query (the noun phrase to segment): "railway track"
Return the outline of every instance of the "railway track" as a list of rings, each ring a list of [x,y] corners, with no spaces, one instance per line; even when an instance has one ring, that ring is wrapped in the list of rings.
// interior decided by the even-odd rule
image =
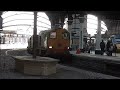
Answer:
[[[76,68],[85,70],[95,72],[104,74],[113,76],[118,77],[120,77],[120,65],[118,65],[110,64],[112,65],[108,64],[107,66],[108,68],[106,70],[93,68],[89,67],[88,63],[89,65],[89,62],[85,64],[81,64],[81,61],[80,61],[73,59],[73,56],[70,56],[72,57],[68,57],[72,59],[68,62],[64,60],[68,59],[67,58],[63,58],[59,59],[63,61],[61,62],[59,62],[59,64],[67,66],[75,67]],[[64,63],[64,61],[65,61],[65,62]]]

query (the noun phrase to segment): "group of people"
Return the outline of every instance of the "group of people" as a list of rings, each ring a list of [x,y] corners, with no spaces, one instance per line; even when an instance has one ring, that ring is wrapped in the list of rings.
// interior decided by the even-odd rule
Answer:
[[[88,41],[87,43],[84,43],[83,48],[84,52],[91,53],[89,52],[94,51],[94,46],[95,46],[93,42]]]
[[[100,44],[101,51],[101,55],[105,54],[104,53],[105,51],[108,56],[112,56],[113,51],[114,52],[116,56],[116,54],[117,48],[115,44],[113,45],[112,41],[110,40],[108,40],[106,46],[105,44],[103,40],[102,41]]]

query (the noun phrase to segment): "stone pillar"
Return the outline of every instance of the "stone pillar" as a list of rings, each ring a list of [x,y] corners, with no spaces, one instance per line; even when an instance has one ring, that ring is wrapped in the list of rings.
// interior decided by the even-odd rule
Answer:
[[[84,19],[83,32],[83,48],[86,44],[87,42],[88,33],[87,32],[87,15],[84,15]]]
[[[17,43],[17,34],[15,34],[14,41],[14,43]]]
[[[3,40],[3,44],[5,44],[5,39],[6,41],[5,36],[5,35],[4,33]]]
[[[54,29],[54,24],[52,20],[50,20],[51,24],[51,29]]]
[[[82,27],[83,29],[83,25],[84,24],[80,23],[80,27],[79,36],[79,49],[82,49],[83,37],[83,32]]]
[[[72,34],[74,33],[73,37],[72,35],[73,40],[74,40],[73,45],[75,49],[75,50],[79,48],[81,48],[80,42],[81,43],[80,39],[80,35],[81,31],[80,27],[79,14],[74,14],[72,15],[73,17],[72,29],[71,33],[72,31]],[[75,41],[76,43],[74,43]],[[77,42],[78,42],[79,43],[77,43]]]
[[[68,30],[70,34],[70,48],[72,48],[72,40],[71,33],[72,27],[73,17],[72,19],[70,15],[68,15]]]
[[[9,42],[10,45],[10,34],[8,34]]]
[[[37,38],[37,11],[34,11],[34,24],[33,37],[33,58],[36,58],[36,52],[37,40],[36,42]]]
[[[11,40],[12,38],[12,43],[14,43],[14,34],[12,34]]]
[[[2,36],[0,36],[0,43],[1,45],[2,37]]]
[[[18,33],[16,37],[16,42],[14,43],[18,43]]]
[[[100,44],[101,40],[101,21],[99,17],[98,19],[98,28],[96,38],[96,47],[95,54],[101,54]]]
[[[72,46],[72,42],[71,33],[71,28],[72,30],[71,25],[68,24],[68,30],[70,34],[70,48],[72,47],[71,44]]]
[[[74,34],[74,36],[71,37],[74,37],[74,39],[76,43],[73,43],[74,46],[76,46],[76,45],[74,45],[74,44],[77,44],[77,46],[76,49],[78,49],[78,48],[82,50],[83,48],[84,31],[83,31],[87,26],[85,25],[85,15],[80,15],[80,14],[73,14],[73,23],[72,23],[72,29],[71,32],[72,32],[72,34]],[[79,42],[77,43],[77,42]],[[73,39],[73,38],[72,39]]]
[[[3,19],[0,14],[0,30],[2,30],[2,27]]]
[[[80,19],[80,40],[79,38],[80,42],[80,49],[83,50],[84,39],[84,35],[85,33],[84,32],[86,31],[83,31],[87,29],[87,17],[86,16],[88,15],[80,14],[79,21]]]

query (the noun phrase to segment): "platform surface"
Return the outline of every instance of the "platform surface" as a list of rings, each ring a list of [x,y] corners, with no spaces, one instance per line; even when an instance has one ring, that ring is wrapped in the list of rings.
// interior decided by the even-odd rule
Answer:
[[[70,66],[66,66],[58,64],[57,65],[57,69],[56,71],[57,73],[47,76],[43,76],[41,75],[39,76],[25,75],[14,70],[15,68],[15,61],[11,56],[9,51],[8,54],[5,54],[6,50],[4,51],[3,49],[0,56],[0,79],[120,79],[119,77],[115,77],[110,75],[103,74],[90,71],[80,69],[71,67]],[[18,49],[18,51],[16,50],[12,52],[16,53],[20,51]],[[24,55],[23,53],[22,55]]]
[[[101,60],[102,61],[103,60],[109,62],[110,61],[118,63],[120,63],[120,54],[119,53],[115,54],[117,55],[115,56],[114,52],[112,56],[107,56],[104,52],[104,55],[98,55],[93,52],[89,54],[90,53],[84,53],[76,54],[76,51],[71,51],[70,53],[75,56],[81,57],[92,58],[94,59],[92,60]]]
[[[99,73],[97,73],[89,71],[84,70],[71,67],[65,66],[58,64],[57,65],[57,73],[47,76],[41,76],[43,75],[39,76],[25,75],[21,73],[13,71],[10,71],[4,70],[2,73],[0,69],[0,71],[1,75],[0,73],[0,79],[120,79],[119,77],[116,77],[112,76]]]

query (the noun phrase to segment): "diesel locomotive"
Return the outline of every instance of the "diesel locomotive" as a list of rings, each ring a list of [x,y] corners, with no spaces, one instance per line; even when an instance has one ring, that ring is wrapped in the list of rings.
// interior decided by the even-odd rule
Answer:
[[[36,49],[37,55],[42,56],[57,56],[55,57],[60,56],[67,55],[71,54],[69,52],[70,40],[70,36],[69,32],[65,29],[58,28],[60,29],[55,29],[42,31],[40,32],[36,39],[37,39],[37,45]],[[33,52],[33,37],[32,35],[28,41],[28,45],[27,49],[28,53],[32,54]]]

